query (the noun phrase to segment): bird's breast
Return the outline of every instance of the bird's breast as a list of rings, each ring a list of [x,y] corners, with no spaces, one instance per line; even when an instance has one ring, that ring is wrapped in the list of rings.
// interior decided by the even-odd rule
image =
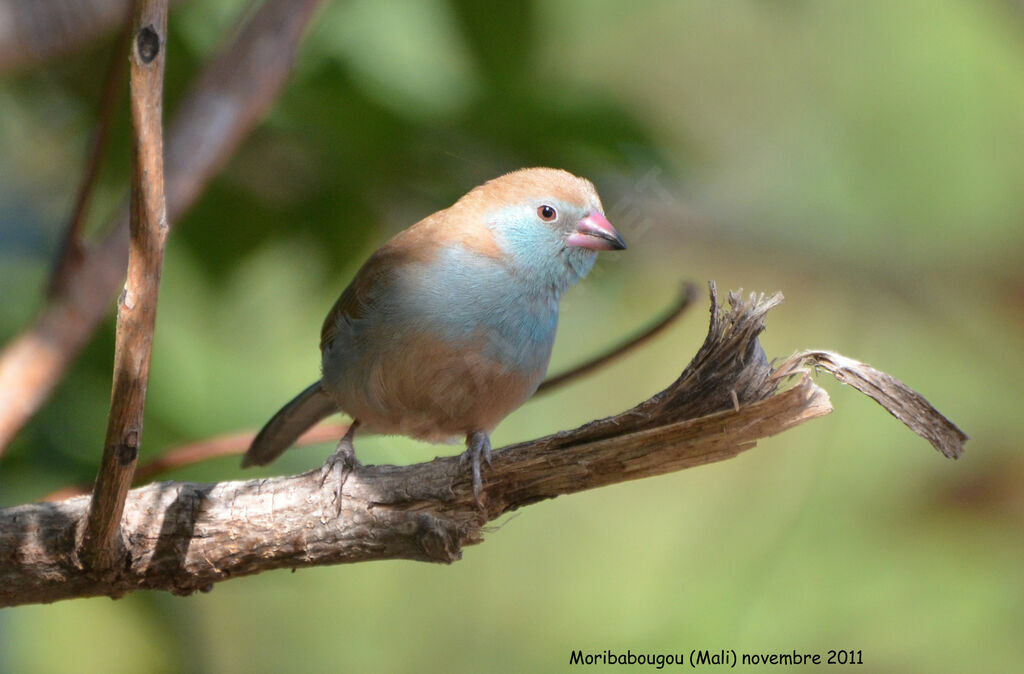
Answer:
[[[557,327],[558,311],[557,298],[550,289],[530,278],[515,274],[500,261],[457,246],[444,249],[432,263],[410,265],[398,281],[402,288],[396,313],[406,317],[411,329],[454,343],[472,344],[483,355],[510,369],[524,371],[546,370]]]
[[[539,290],[496,261],[459,248],[441,252],[434,261],[405,265],[388,283],[371,294],[368,309],[359,319],[342,319],[334,343],[323,353],[324,384],[343,410],[364,422],[370,430],[399,433],[434,441],[477,430],[489,430],[533,393],[546,372],[557,327],[557,299]]]

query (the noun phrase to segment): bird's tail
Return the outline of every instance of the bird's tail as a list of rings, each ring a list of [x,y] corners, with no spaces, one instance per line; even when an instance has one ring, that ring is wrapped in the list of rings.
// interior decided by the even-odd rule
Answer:
[[[242,460],[242,467],[267,464],[274,460],[287,449],[308,429],[327,416],[338,411],[336,404],[317,381],[299,394],[278,411],[265,425],[254,439]]]

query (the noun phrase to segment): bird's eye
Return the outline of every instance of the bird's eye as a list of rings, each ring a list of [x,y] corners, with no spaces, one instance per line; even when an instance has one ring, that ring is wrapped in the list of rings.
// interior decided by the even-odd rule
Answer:
[[[542,205],[537,210],[538,215],[544,222],[550,222],[556,219],[557,215],[556,209],[549,205]]]

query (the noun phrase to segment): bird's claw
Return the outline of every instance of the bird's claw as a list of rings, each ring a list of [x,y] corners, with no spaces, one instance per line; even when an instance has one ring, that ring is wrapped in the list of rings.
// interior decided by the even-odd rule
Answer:
[[[355,455],[353,437],[356,424],[354,422],[346,434],[339,442],[337,448],[326,460],[321,468],[320,481],[319,487],[323,489],[328,478],[332,478],[331,490],[333,494],[333,502],[335,506],[335,516],[340,515],[342,507],[342,489],[350,474],[361,465]]]
[[[487,465],[491,467],[491,445],[488,433],[479,431],[471,434],[467,439],[467,448],[460,458],[460,466],[464,466],[468,459],[471,466],[471,470],[474,500],[477,506],[482,509],[483,505],[481,498],[482,488],[481,457]]]

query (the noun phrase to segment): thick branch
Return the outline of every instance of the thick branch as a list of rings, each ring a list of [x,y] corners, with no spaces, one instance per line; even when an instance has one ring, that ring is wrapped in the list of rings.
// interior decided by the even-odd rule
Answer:
[[[0,606],[94,595],[116,596],[141,588],[187,593],[233,577],[274,569],[384,559],[452,562],[460,558],[462,546],[481,542],[483,524],[511,510],[560,495],[726,459],[753,447],[757,440],[831,411],[827,395],[798,368],[772,370],[757,342],[766,314],[782,297],[754,298],[746,303],[731,295],[732,311],[722,312],[713,295],[711,328],[703,347],[677,380],[664,391],[619,415],[495,452],[492,468],[485,472],[484,509],[475,506],[469,475],[456,456],[411,466],[366,466],[355,469],[343,486],[341,515],[336,518],[332,490],[320,488],[319,469],[297,476],[215,484],[157,483],[131,491],[125,509],[124,526],[128,548],[127,564],[114,576],[100,579],[83,572],[74,548],[74,530],[88,503],[85,497],[0,510]],[[795,376],[797,385],[778,393],[779,384]],[[942,417],[928,405],[921,415]]]
[[[320,0],[267,0],[209,65],[180,108],[167,134],[165,166],[168,223],[172,224],[187,209],[269,107],[287,77],[302,34]],[[32,325],[6,347],[0,357],[0,453],[45,402],[66,369],[106,315],[119,285],[123,282],[128,253],[128,217],[126,208],[100,243],[87,249],[81,264],[72,271],[64,285],[66,293],[52,299]]]
[[[130,222],[130,249],[126,282],[118,307],[111,406],[100,468],[92,495],[83,545],[83,555],[91,569],[106,570],[113,565],[121,550],[119,527],[125,499],[133,478],[141,434],[167,227],[163,164],[162,99],[167,27],[167,0],[139,0],[136,6],[130,62],[131,113],[133,133],[133,150]]]

